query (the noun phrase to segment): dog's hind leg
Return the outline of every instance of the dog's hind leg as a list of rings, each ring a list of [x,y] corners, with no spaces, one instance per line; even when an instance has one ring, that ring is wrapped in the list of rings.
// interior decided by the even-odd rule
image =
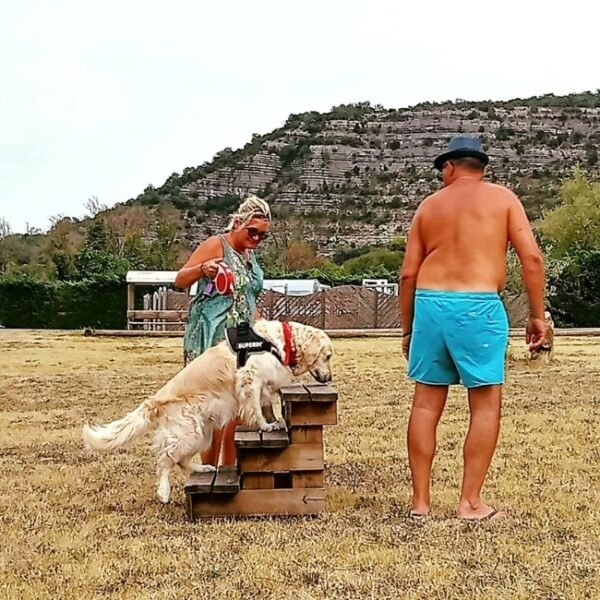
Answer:
[[[170,482],[170,473],[175,463],[165,452],[158,458],[157,465],[157,474],[158,478],[157,489],[157,493],[159,500],[165,504],[169,502],[171,489]]]
[[[155,445],[157,460],[157,474],[158,478],[157,487],[157,494],[161,502],[165,504],[169,502],[171,489],[170,482],[170,473],[173,468],[187,452],[182,452],[182,447],[185,448],[181,443],[178,437],[163,429],[157,431],[155,439]]]
[[[192,473],[204,473],[216,470],[215,466],[208,464],[203,464],[192,462],[193,457],[198,453],[207,449],[210,444],[210,436],[208,440],[203,435],[200,439],[195,438],[185,442],[181,442],[177,448],[179,457],[177,463],[183,471],[187,478]]]

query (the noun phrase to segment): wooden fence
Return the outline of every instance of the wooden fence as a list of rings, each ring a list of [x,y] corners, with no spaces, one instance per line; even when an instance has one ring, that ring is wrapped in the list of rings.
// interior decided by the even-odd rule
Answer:
[[[294,296],[266,289],[261,295],[258,302],[258,308],[263,318],[270,320],[290,320],[329,330],[336,329],[392,329],[401,326],[397,295],[359,286],[341,286],[308,295]],[[183,330],[187,316],[187,295],[161,289],[153,294],[148,294],[144,300],[144,310],[128,310],[129,329],[141,328],[148,331],[172,331]]]
[[[325,329],[387,329],[400,327],[400,315],[397,296],[360,286],[340,286],[304,296],[292,296],[269,290],[262,294],[259,301],[259,309],[262,316],[270,320],[291,320]]]

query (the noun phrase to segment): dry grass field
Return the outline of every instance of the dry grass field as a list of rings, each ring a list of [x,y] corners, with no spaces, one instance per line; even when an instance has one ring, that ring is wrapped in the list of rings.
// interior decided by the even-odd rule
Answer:
[[[488,500],[510,513],[503,521],[469,524],[453,519],[461,469],[461,446],[469,415],[463,390],[453,390],[441,425],[438,456],[434,468],[434,518],[419,523],[406,519],[410,486],[404,433],[412,392],[396,339],[336,340],[336,382],[340,391],[339,424],[325,429],[327,512],[318,518],[277,518],[188,522],[185,517],[181,474],[174,481],[174,503],[162,507],[154,496],[154,468],[149,437],[130,450],[104,456],[88,453],[81,444],[80,427],[85,421],[104,422],[123,415],[177,371],[181,363],[181,339],[85,338],[77,334],[3,331],[0,335],[0,598],[26,598],[295,598],[519,599],[599,598],[600,512],[599,468],[600,338],[557,338],[556,361],[544,370],[528,367],[521,340],[512,340],[501,438],[486,489]]]

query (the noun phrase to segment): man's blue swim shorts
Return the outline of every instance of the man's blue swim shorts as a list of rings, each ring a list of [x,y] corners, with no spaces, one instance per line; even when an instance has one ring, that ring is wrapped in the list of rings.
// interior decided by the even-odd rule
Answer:
[[[504,383],[505,367],[505,357],[508,339],[508,320],[504,306],[498,294],[491,292],[471,292],[416,289],[412,334],[409,349],[408,377],[418,382],[433,385],[451,385],[461,383],[467,388],[471,388]]]

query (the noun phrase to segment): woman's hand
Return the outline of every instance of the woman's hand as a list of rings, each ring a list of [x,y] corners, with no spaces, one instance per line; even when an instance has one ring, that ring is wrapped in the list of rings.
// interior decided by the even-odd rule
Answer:
[[[212,259],[205,262],[201,264],[201,271],[202,275],[212,280],[216,277],[219,268],[219,264],[223,259]]]

